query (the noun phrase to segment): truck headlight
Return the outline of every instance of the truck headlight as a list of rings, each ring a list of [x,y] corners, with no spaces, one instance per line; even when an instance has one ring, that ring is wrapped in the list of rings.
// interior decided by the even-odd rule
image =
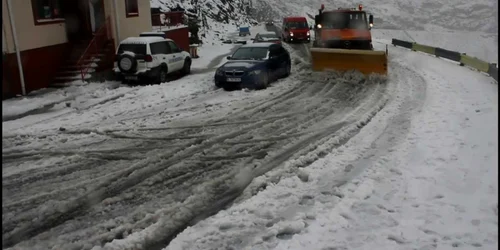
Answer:
[[[307,35],[308,36],[310,36],[310,32],[308,30]]]
[[[217,69],[216,71],[216,75],[222,76],[223,74],[223,70],[221,69]]]
[[[293,31],[292,33],[291,31],[290,36],[294,36]]]

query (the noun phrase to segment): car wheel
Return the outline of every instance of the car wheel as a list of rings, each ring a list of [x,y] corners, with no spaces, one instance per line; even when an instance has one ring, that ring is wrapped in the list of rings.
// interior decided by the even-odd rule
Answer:
[[[184,75],[186,75],[190,74],[191,70],[191,60],[190,58],[186,58],[184,64],[182,71],[183,76]]]
[[[291,73],[291,64],[289,61],[286,66],[285,71],[284,77],[288,77]]]
[[[167,81],[167,77],[168,69],[166,67],[162,67],[159,72],[158,75],[158,80],[157,80],[159,84],[163,83]]]
[[[263,73],[260,79],[260,81],[257,87],[257,89],[266,89],[269,85],[269,74],[270,73],[267,72]]]

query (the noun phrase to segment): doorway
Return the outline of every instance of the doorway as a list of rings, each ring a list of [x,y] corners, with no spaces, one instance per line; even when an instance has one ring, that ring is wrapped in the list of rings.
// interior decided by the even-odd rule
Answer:
[[[89,12],[90,28],[93,34],[95,34],[105,23],[105,21],[104,0],[89,0]]]
[[[79,0],[75,1],[61,1],[61,8],[64,14],[66,22],[66,31],[69,43],[76,43],[83,40],[88,40],[92,38],[92,32],[90,28],[88,10],[88,0]]]

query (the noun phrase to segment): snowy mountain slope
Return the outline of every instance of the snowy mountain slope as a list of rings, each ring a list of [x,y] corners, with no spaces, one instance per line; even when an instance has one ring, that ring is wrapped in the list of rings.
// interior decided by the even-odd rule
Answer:
[[[278,20],[287,15],[301,15],[311,17],[310,22],[322,3],[328,9],[343,7],[353,7],[360,3],[364,5],[365,9],[373,13],[378,27],[396,29],[438,31],[448,29],[452,30],[475,31],[480,31],[494,33],[498,33],[498,1],[492,0],[479,0],[475,1],[459,0],[443,0],[439,1],[423,0],[418,1],[398,0],[367,0],[355,2],[344,0],[234,0],[230,1],[224,0],[151,0],[152,7],[160,7],[165,10],[178,4],[187,9],[192,9],[196,6],[211,19],[228,23],[232,20],[239,21],[249,21],[248,15],[261,21],[270,18]]]
[[[203,43],[211,44],[225,38],[228,31],[234,31],[239,25],[248,27],[253,20],[250,16],[250,4],[249,0],[206,0],[202,1],[194,0],[151,0],[151,8],[159,8],[163,11],[169,11],[170,9],[180,7],[186,10],[188,16],[198,18],[201,27],[200,30],[199,35]]]
[[[253,6],[258,9],[267,9],[270,7],[281,16],[290,15],[307,15],[314,16],[321,5],[324,4],[326,9],[331,9],[339,7],[354,7],[359,3],[363,4],[365,8],[375,16],[377,25],[382,28],[390,28],[412,30],[437,30],[444,29],[493,32],[496,33],[498,28],[498,2],[493,0],[482,0],[470,2],[463,0],[448,0],[434,1],[426,0],[416,1],[394,0],[368,0],[355,2],[344,0],[253,0]]]

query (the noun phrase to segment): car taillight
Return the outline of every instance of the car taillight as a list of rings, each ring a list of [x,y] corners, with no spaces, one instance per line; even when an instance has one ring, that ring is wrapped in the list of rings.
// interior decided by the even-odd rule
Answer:
[[[145,59],[146,62],[152,62],[153,60],[152,56],[150,55],[146,55],[144,59]]]

